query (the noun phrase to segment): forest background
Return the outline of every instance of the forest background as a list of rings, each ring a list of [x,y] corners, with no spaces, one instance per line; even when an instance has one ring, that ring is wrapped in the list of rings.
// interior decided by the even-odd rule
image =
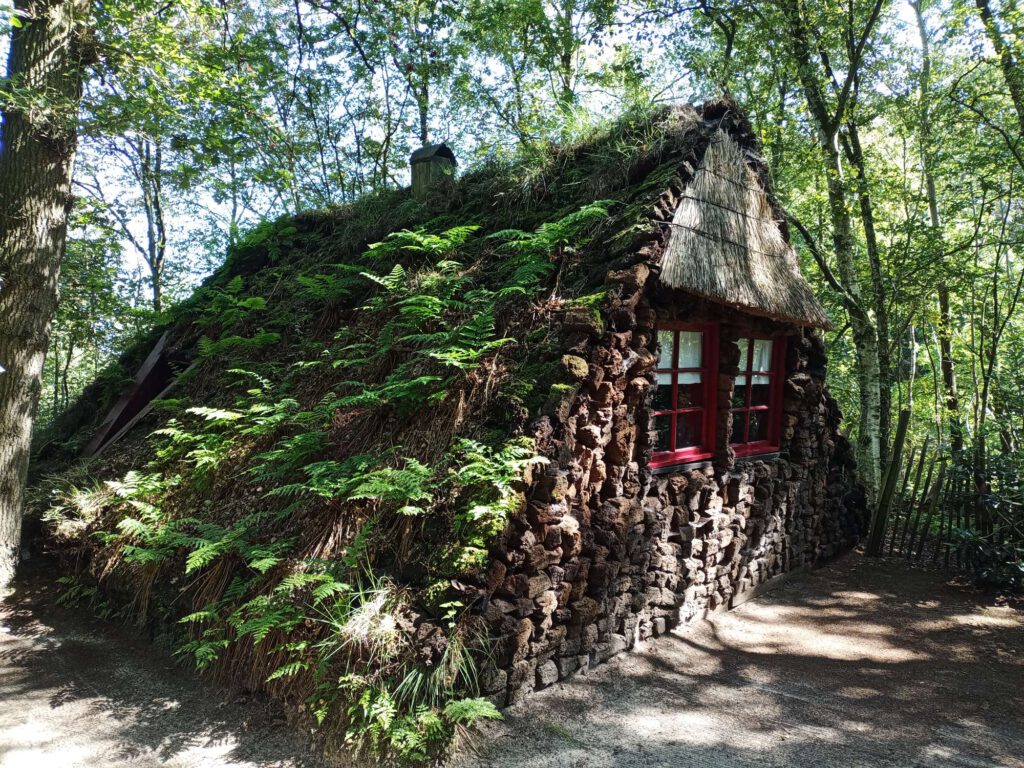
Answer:
[[[911,433],[969,458],[980,479],[994,463],[1016,474],[1024,425],[1024,325],[1019,305],[1024,279],[1021,257],[1024,91],[1022,17],[1016,1],[769,0],[764,2],[651,0],[313,0],[120,0],[92,4],[89,35],[92,47],[79,116],[71,227],[60,279],[61,295],[47,354],[36,444],[52,439],[48,427],[105,365],[191,291],[252,226],[306,209],[340,205],[373,191],[407,185],[408,152],[427,142],[448,141],[459,157],[460,169],[541,161],[559,145],[578,143],[620,114],[642,116],[663,103],[729,95],[749,111],[806,270],[836,324],[827,337],[832,362],[829,377],[870,488],[878,487],[896,413],[911,409]],[[3,36],[21,23],[18,6],[0,3]],[[16,98],[9,79],[0,81],[0,97]]]

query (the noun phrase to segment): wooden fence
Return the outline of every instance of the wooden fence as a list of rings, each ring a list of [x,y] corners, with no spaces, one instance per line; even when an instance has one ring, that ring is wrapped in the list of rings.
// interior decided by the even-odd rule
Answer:
[[[912,562],[948,568],[964,568],[972,565],[971,559],[978,543],[993,545],[1016,544],[1024,547],[1024,487],[1017,475],[988,472],[981,476],[966,456],[955,457],[928,438],[916,446],[904,445],[910,414],[902,413],[866,546],[867,555],[900,557]]]

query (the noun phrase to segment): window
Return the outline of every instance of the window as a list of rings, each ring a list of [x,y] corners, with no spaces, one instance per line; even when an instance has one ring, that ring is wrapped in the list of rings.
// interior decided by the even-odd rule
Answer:
[[[739,456],[776,450],[779,445],[781,402],[781,386],[780,373],[784,366],[784,343],[782,338],[767,338],[750,337],[739,339],[737,343],[740,351],[739,372],[735,380],[731,405],[732,425],[730,444]]]
[[[656,467],[709,458],[714,451],[714,433],[718,342],[716,326],[673,323],[662,323],[658,330],[658,359],[656,371],[657,385],[654,397],[654,422],[657,438],[652,466]]]

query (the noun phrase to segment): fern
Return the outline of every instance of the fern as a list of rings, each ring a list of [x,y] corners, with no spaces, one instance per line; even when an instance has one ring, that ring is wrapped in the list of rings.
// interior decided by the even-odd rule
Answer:
[[[300,275],[295,279],[299,286],[299,295],[317,302],[333,304],[342,302],[350,297],[359,284],[357,279],[358,271],[350,266],[343,264],[334,264],[334,274],[322,274]]]
[[[515,294],[527,294],[555,269],[551,258],[560,252],[573,250],[585,243],[584,232],[598,222],[607,218],[609,208],[615,201],[596,201],[553,222],[544,222],[532,233],[511,229],[495,232],[489,237],[504,241],[502,247],[513,255],[504,265],[507,281],[500,294],[504,296]]]
[[[199,357],[205,359],[226,355],[230,353],[243,354],[247,356],[261,349],[278,344],[281,339],[280,333],[261,331],[250,337],[245,337],[238,335],[230,335],[214,341],[205,336],[201,338],[198,345]]]
[[[235,411],[220,409],[199,407],[187,408],[187,412],[203,417],[206,420],[218,425],[244,418],[245,414]]]
[[[221,652],[230,646],[231,641],[223,636],[223,630],[219,628],[212,628],[204,631],[199,639],[187,642],[175,650],[175,654],[191,656],[197,669],[202,670],[210,666],[218,659]]]
[[[432,480],[433,470],[414,459],[407,459],[401,468],[383,468],[367,473],[349,493],[347,498],[354,500],[368,499],[384,502],[404,502],[429,501],[432,497]]]
[[[384,241],[369,245],[368,256],[378,259],[404,252],[437,256],[444,256],[458,250],[480,227],[472,225],[453,227],[439,234],[431,234],[422,229],[414,231],[403,230],[390,234]]]
[[[502,715],[492,702],[481,698],[468,698],[449,701],[444,708],[444,716],[450,723],[470,727],[478,721],[487,719],[494,720],[504,719]]]
[[[203,305],[203,311],[195,323],[203,329],[217,324],[222,330],[235,326],[254,312],[263,312],[266,308],[266,301],[263,297],[255,296],[245,297],[241,295],[244,285],[241,275],[237,275],[222,288],[209,288],[205,290],[207,300]]]
[[[379,276],[369,272],[361,272],[361,276],[375,283],[383,288],[388,293],[393,293],[405,285],[406,279],[406,274],[404,269],[401,264],[396,264],[388,274],[383,276]]]
[[[325,448],[327,435],[322,429],[302,433],[280,440],[272,450],[258,454],[254,459],[259,462],[245,471],[258,481],[271,482],[279,481],[308,464],[313,457]]]
[[[242,605],[227,617],[228,624],[233,627],[240,638],[250,637],[254,644],[260,644],[273,632],[289,633],[305,619],[301,611],[300,606],[265,595],[260,595]]]
[[[279,667],[270,675],[266,678],[265,682],[271,682],[286,677],[291,677],[308,670],[310,667],[309,663],[304,661],[294,661],[283,664]]]

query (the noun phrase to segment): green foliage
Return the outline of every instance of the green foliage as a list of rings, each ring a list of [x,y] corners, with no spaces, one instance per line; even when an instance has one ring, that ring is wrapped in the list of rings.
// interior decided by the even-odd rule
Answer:
[[[235,247],[235,252],[244,252],[259,249],[265,249],[270,262],[276,261],[279,256],[289,250],[298,231],[296,227],[287,219],[260,221],[240,238]]]
[[[406,358],[377,386],[367,386],[360,382],[345,382],[357,392],[340,397],[336,405],[344,408],[392,405],[401,408],[445,398],[452,379],[429,371],[449,369],[468,372],[515,340],[495,335],[495,307],[502,298],[513,296],[533,296],[554,267],[551,260],[557,252],[570,250],[585,242],[585,233],[608,215],[608,202],[591,204],[553,222],[542,224],[534,234],[510,229],[491,235],[504,241],[501,246],[514,254],[502,263],[501,287],[496,291],[486,287],[479,272],[451,258],[477,227],[456,227],[435,235],[420,231],[404,231],[371,248],[369,254],[378,258],[386,254],[409,253],[435,259],[413,274],[398,262],[386,274],[362,273],[380,289],[364,306],[365,311],[390,313],[391,318],[379,333],[377,349],[358,361],[336,358],[334,367],[349,367],[384,359],[401,350]],[[369,350],[365,346],[348,346],[345,350],[362,354]]]
[[[555,221],[543,223],[532,233],[509,229],[493,233],[490,237],[504,241],[501,246],[511,253],[511,257],[504,262],[502,266],[505,283],[499,295],[528,294],[533,286],[550,275],[554,268],[551,258],[560,252],[569,252],[587,242],[581,236],[596,223],[607,218],[612,201],[600,201],[587,204],[575,211]]]
[[[246,515],[229,527],[193,517],[176,517],[166,512],[162,502],[166,495],[177,483],[177,477],[168,480],[157,474],[143,474],[132,471],[120,482],[107,482],[117,497],[131,512],[122,516],[117,525],[117,535],[104,534],[106,543],[122,545],[125,561],[145,566],[158,565],[185,550],[184,574],[188,574],[205,569],[217,560],[227,556],[236,556],[256,573],[263,574],[278,564],[294,543],[290,540],[278,540],[268,544],[256,544],[257,532],[269,513],[257,512]]]
[[[458,620],[457,603],[449,604],[447,645],[439,661],[425,666],[418,656],[412,627],[403,626],[401,616],[407,597],[391,583],[370,576],[324,611],[322,621],[329,631],[318,645],[318,672],[330,668],[329,662],[340,654],[349,659],[340,678],[318,675],[318,686],[310,702],[319,720],[327,719],[336,705],[342,707],[347,725],[346,740],[358,755],[393,756],[403,763],[425,761],[449,743],[457,727],[468,727],[480,719],[501,717],[492,704],[483,700],[463,697],[462,691],[475,688],[476,669],[465,641],[466,629]]]
[[[57,581],[62,591],[56,601],[57,604],[72,607],[88,607],[94,614],[103,619],[111,620],[124,617],[125,611],[124,607],[119,607],[108,599],[107,595],[95,584],[89,584],[84,582],[76,576],[62,576]]]
[[[390,234],[384,241],[370,245],[369,255],[376,259],[382,259],[397,254],[411,253],[424,255],[431,261],[441,259],[454,253],[480,228],[471,224],[450,228],[434,235],[423,230],[403,230]]]
[[[139,345],[110,368],[58,430],[36,430],[43,448],[77,454],[76,443],[121,392],[164,328],[147,307],[149,275],[137,275],[125,247],[144,261],[166,246],[165,288],[193,285],[208,268],[201,258],[230,243],[228,263],[192,301],[167,317],[173,343],[197,344],[201,363],[158,416],[156,464],[109,486],[79,481],[59,487],[46,522],[76,540],[91,532],[132,570],[196,582],[222,562],[236,574],[223,596],[190,617],[196,661],[207,665],[241,639],[286,649],[289,660],[271,677],[281,685],[312,671],[319,660],[299,621],[340,600],[339,617],[373,601],[372,590],[346,603],[340,596],[400,527],[430,539],[428,604],[444,605],[447,577],[480,565],[489,539],[520,508],[519,477],[540,461],[526,443],[483,438],[435,447],[436,462],[399,443],[391,451],[346,444],[345,417],[369,415],[400,431],[422,408],[494,386],[532,413],[563,410],[577,392],[548,365],[544,297],[598,313],[606,299],[583,272],[616,260],[648,229],[642,217],[688,158],[666,151],[664,124],[643,109],[686,71],[697,94],[731,93],[747,111],[785,210],[805,222],[830,263],[829,243],[851,243],[833,267],[873,319],[866,333],[850,333],[850,308],[796,237],[809,277],[832,315],[829,380],[854,438],[872,422],[859,418],[861,379],[873,370],[857,353],[857,338],[875,337],[892,358],[879,389],[915,409],[911,432],[943,441],[967,433],[979,457],[1020,456],[1024,402],[1017,379],[1024,361],[1018,257],[1021,107],[1012,94],[1022,47],[1013,7],[993,5],[994,24],[980,25],[972,5],[917,4],[929,47],[908,43],[905,19],[867,2],[774,4],[741,14],[729,4],[703,4],[692,14],[658,1],[637,9],[598,0],[553,5],[524,0],[419,3],[379,0],[346,20],[285,3],[213,4],[94,3],[90,28],[105,56],[84,97],[79,187],[96,191],[74,211],[44,383],[43,417],[48,423],[136,337]],[[378,749],[416,757],[466,716],[412,694],[423,674],[360,668],[345,689],[355,730]],[[470,174],[447,200],[421,204],[400,189],[413,141],[436,140],[442,126]],[[359,534],[329,565],[293,558],[284,520],[310,508],[335,510]],[[1021,553],[968,531],[963,543],[982,580],[1017,580]],[[244,374],[254,387],[236,399],[224,367],[286,357],[290,370]],[[13,82],[1,86],[32,115],[46,111],[48,99]],[[627,109],[625,118],[592,140],[609,100]],[[822,146],[842,154],[840,200],[828,199],[838,175],[823,160]],[[953,410],[942,379],[950,363],[959,379],[959,408]],[[295,360],[297,346],[323,343],[315,360]],[[84,584],[68,590],[95,604],[100,594]],[[797,40],[812,40],[811,60],[798,62]],[[981,502],[1016,500],[1006,484]],[[602,226],[612,209],[605,196],[619,199],[616,226]],[[585,144],[552,148],[552,139],[583,136]],[[949,292],[949,311],[937,307],[936,286]],[[851,213],[846,238],[832,211]],[[628,18],[629,39],[606,36]],[[513,154],[531,162],[508,175]],[[18,18],[0,1],[0,24]],[[1007,56],[990,56],[1001,35]],[[325,212],[283,217],[314,206]]]
[[[490,719],[494,720],[501,719],[501,715],[492,702],[478,698],[469,698],[450,701],[445,705],[444,714],[446,719],[454,724],[469,727],[481,720]]]
[[[266,300],[259,296],[243,296],[244,280],[239,274],[222,287],[207,288],[202,311],[196,322],[203,329],[215,324],[222,328],[233,327],[256,312],[263,312],[266,308]]]
[[[359,279],[361,272],[358,268],[343,264],[336,264],[331,266],[332,271],[328,273],[307,274],[297,276],[296,280],[300,287],[299,295],[308,300],[330,304],[338,304],[350,298],[354,292],[360,288],[362,283]]]
[[[954,531],[953,541],[959,548],[968,566],[973,572],[978,583],[986,586],[1020,591],[1024,591],[1024,546],[1016,542],[1000,542],[975,530],[962,529]]]
[[[215,341],[204,336],[199,341],[198,345],[199,357],[206,359],[215,358],[230,354],[240,359],[244,359],[253,353],[264,348],[276,345],[281,341],[280,333],[261,331],[252,336],[246,337],[235,335],[225,336]]]
[[[459,486],[459,511],[456,517],[456,527],[467,546],[482,550],[520,508],[523,499],[517,486],[522,484],[526,472],[529,468],[549,463],[546,458],[537,456],[532,439],[522,437],[510,439],[498,449],[467,439],[457,440],[451,452],[452,468],[449,475]]]

